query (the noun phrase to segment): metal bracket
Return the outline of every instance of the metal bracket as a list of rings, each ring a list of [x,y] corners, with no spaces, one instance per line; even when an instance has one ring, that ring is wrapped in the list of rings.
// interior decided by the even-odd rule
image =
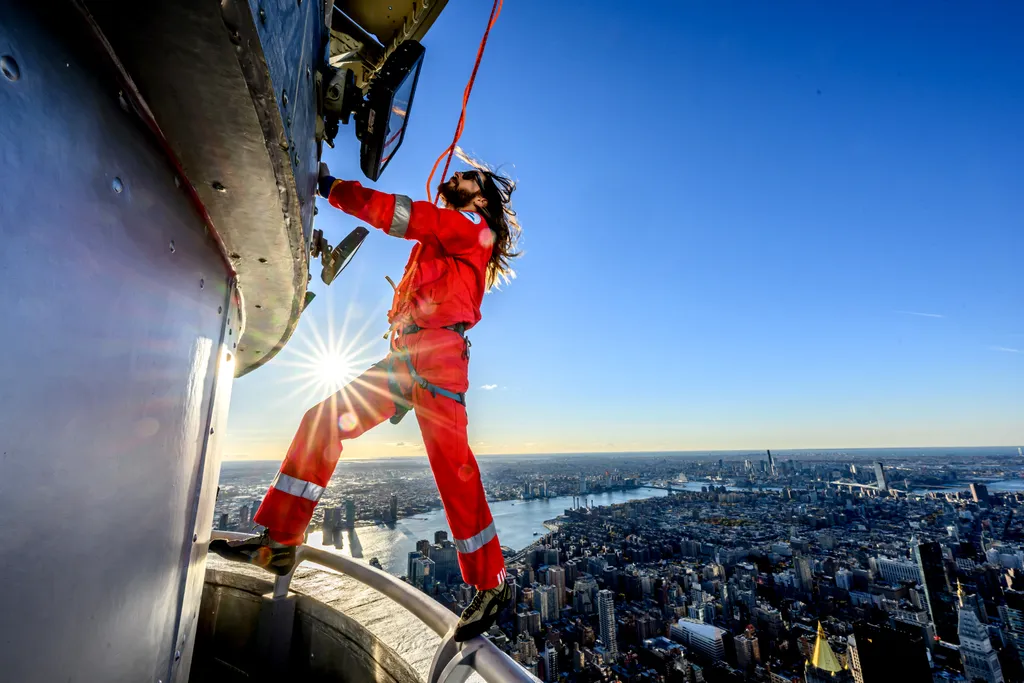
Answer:
[[[474,665],[475,654],[483,647],[482,637],[474,639],[466,644],[459,643],[454,640],[455,629],[457,625],[453,625],[443,638],[435,652],[427,678],[425,683],[464,683],[471,674],[475,672]]]
[[[456,626],[453,625],[442,639],[435,652],[429,671],[426,683],[438,683],[439,677],[445,666],[449,662],[458,654],[460,645],[454,641],[454,635]]]
[[[448,662],[438,676],[437,683],[464,683],[475,671],[475,654],[482,649],[486,641],[481,636],[466,644]]]

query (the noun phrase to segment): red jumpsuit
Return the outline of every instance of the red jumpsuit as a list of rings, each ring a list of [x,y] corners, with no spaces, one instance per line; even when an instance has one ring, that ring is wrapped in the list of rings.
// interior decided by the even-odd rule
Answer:
[[[408,352],[415,371],[429,383],[460,394],[468,389],[468,344],[457,332],[441,328],[463,322],[468,328],[480,320],[480,308],[486,285],[486,270],[492,251],[493,233],[479,214],[439,208],[428,202],[412,202],[407,196],[383,194],[352,182],[336,180],[331,184],[328,200],[334,206],[395,237],[417,241],[389,317],[396,331],[413,324],[425,329],[411,334],[397,334],[394,346]],[[342,441],[356,437],[394,415],[397,407],[388,386],[387,359],[378,363],[335,394],[306,412],[278,473],[253,520],[268,529],[273,541],[294,545],[301,543],[317,502],[334,471],[342,450]],[[468,444],[466,406],[442,395],[435,395],[411,380],[406,364],[399,360],[393,367],[406,398],[411,400],[457,550],[464,581],[482,590],[494,588],[505,579],[504,561],[474,455]]]

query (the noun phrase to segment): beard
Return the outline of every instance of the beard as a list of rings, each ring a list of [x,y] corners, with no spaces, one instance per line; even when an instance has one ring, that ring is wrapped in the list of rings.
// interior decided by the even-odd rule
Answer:
[[[477,194],[460,189],[457,185],[450,181],[439,184],[437,188],[437,192],[449,208],[453,208],[460,209],[469,205]]]

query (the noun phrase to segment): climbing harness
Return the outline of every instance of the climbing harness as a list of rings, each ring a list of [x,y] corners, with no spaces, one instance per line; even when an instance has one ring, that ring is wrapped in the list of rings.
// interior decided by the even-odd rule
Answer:
[[[431,394],[434,398],[439,395],[454,400],[462,406],[466,405],[465,392],[454,392],[429,382],[417,372],[414,366],[408,348],[398,348],[393,339],[392,348],[387,359],[388,386],[395,405],[395,413],[390,419],[391,424],[398,424],[413,407],[411,401],[404,395],[394,370],[397,362],[404,362],[413,381]],[[465,343],[464,358],[468,360],[471,343],[465,334],[467,326],[464,322],[435,329],[445,329],[455,332],[461,336]],[[401,336],[411,335],[426,329],[411,323],[400,331]]]

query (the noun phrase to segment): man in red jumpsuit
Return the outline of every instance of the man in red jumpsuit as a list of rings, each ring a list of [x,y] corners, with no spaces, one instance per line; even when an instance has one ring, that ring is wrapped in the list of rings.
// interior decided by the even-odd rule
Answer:
[[[388,318],[392,329],[390,354],[331,397],[306,412],[279,471],[253,520],[267,529],[262,535],[239,542],[214,541],[209,548],[227,558],[256,564],[282,576],[294,568],[296,546],[301,544],[315,507],[333,473],[342,451],[342,441],[359,435],[389,418],[396,423],[408,409],[414,410],[457,550],[463,579],[478,589],[475,598],[462,614],[454,638],[462,642],[488,630],[512,596],[505,579],[504,560],[475,459],[468,443],[465,393],[468,388],[469,343],[464,333],[481,319],[480,308],[485,289],[511,274],[510,264],[519,230],[509,202],[514,185],[507,179],[487,171],[458,173],[437,188],[445,207],[364,188],[358,182],[335,180],[321,163],[319,193],[332,205],[395,237],[416,241]]]

